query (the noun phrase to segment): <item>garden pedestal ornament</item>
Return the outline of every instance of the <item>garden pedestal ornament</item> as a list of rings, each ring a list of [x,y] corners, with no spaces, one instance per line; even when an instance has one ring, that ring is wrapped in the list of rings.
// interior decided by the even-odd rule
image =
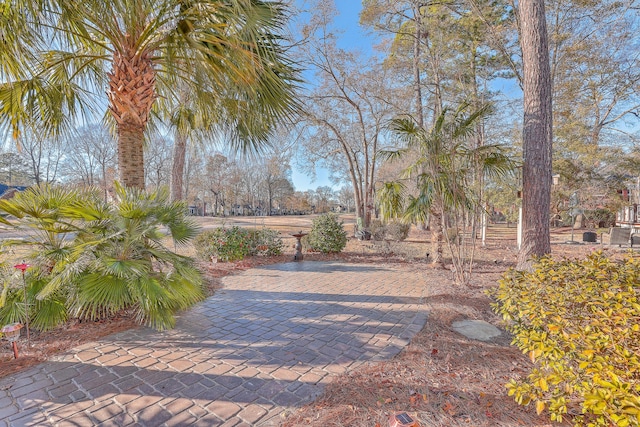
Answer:
[[[295,234],[291,235],[296,238],[295,251],[294,257],[294,261],[302,261],[303,259],[302,247],[301,240],[302,237],[307,235],[309,233],[304,233],[301,231]]]
[[[6,339],[11,343],[15,359],[19,358],[18,357],[18,351],[16,342],[19,337],[20,333],[20,329],[22,328],[22,324],[18,323],[11,323],[13,324],[6,325],[0,330]]]

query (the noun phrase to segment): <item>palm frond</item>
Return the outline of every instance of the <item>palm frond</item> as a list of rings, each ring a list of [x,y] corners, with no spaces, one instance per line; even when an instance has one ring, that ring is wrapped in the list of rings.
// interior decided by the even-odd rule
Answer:
[[[376,196],[382,218],[386,221],[401,216],[404,209],[404,203],[406,187],[402,182],[394,181],[396,182],[385,182],[381,188],[378,191]]]

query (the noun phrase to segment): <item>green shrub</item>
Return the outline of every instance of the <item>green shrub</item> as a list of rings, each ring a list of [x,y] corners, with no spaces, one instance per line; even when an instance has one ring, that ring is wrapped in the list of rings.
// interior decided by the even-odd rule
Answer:
[[[597,252],[582,260],[554,261],[545,257],[536,263],[533,272],[507,271],[492,295],[497,301],[493,308],[509,322],[508,327],[513,334],[513,343],[535,363],[527,378],[509,381],[506,388],[519,404],[526,405],[533,402],[539,414],[548,408],[551,420],[561,421],[567,413],[578,414],[573,419],[575,426],[639,426],[640,420],[640,261],[629,256],[620,262],[615,262]]]
[[[266,228],[257,230],[241,228],[237,226],[229,228],[223,227],[205,231],[199,235],[194,239],[194,246],[202,259],[209,260],[213,257],[217,258],[220,262],[231,262],[241,260],[248,256],[261,255],[273,256],[282,254],[283,243],[278,231]]]
[[[616,214],[608,209],[600,208],[592,210],[585,210],[584,214],[587,220],[587,225],[593,228],[600,228],[598,227],[609,228],[615,226]]]
[[[386,231],[385,235],[386,239],[387,239],[399,242],[400,241],[404,241],[408,236],[410,228],[410,224],[403,223],[398,221],[390,221],[386,226]]]
[[[249,241],[249,230],[234,226],[230,228],[218,228],[204,232],[194,239],[194,245],[199,255],[205,259],[210,259],[216,256],[219,261],[226,262],[238,261],[249,255],[251,248]]]
[[[284,245],[280,233],[276,230],[265,228],[254,230],[250,232],[251,255],[255,255],[274,256],[281,255]]]
[[[327,213],[315,218],[312,223],[311,231],[307,237],[307,241],[312,250],[324,253],[337,253],[342,251],[346,245],[347,241],[347,234],[343,227],[343,222],[338,220],[338,216],[331,213]]]

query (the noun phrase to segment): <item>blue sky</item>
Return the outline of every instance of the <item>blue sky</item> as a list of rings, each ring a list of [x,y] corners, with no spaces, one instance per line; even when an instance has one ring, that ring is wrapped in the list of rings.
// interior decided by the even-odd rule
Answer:
[[[339,46],[345,49],[360,49],[366,52],[371,47],[374,42],[373,37],[367,34],[359,25],[359,15],[362,5],[361,0],[335,0],[335,5],[339,12],[335,22],[335,26],[344,32],[340,36]],[[315,190],[318,186],[331,186],[336,190],[342,186],[333,186],[329,180],[327,171],[318,167],[316,171],[316,180],[312,180],[298,169],[295,164],[292,164],[292,179],[294,186],[297,191],[305,191],[311,189]]]

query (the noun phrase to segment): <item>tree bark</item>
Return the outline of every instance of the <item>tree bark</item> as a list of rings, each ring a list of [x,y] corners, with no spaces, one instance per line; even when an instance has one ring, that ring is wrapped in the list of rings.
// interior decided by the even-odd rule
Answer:
[[[551,252],[549,221],[550,194],[552,179],[552,90],[544,0],[521,0],[519,4],[520,26],[520,39],[523,56],[524,123],[523,132],[523,205],[522,244],[518,254],[517,269],[530,269],[532,257],[545,255]]]
[[[186,154],[187,136],[176,130],[174,141],[174,146],[172,170],[171,177],[171,197],[173,201],[179,201],[184,199],[183,191],[183,184]]]
[[[118,137],[118,156],[120,180],[125,187],[133,187],[144,190],[145,184],[143,147],[144,143],[144,134],[151,109],[156,97],[155,88],[155,73],[152,62],[146,53],[140,54],[132,41],[131,46],[125,46],[124,51],[115,50],[113,57],[112,72],[108,73],[109,81],[109,87],[107,94],[109,101],[109,109],[116,122]]]
[[[131,187],[141,189],[145,189],[144,162],[144,152],[143,148],[144,134],[144,128],[141,126],[125,126],[119,125],[117,130],[118,136],[118,163],[120,174],[120,181],[126,187]]]
[[[444,266],[444,258],[443,254],[444,244],[444,217],[438,209],[434,207],[430,212],[431,233],[432,245],[432,256],[431,261],[432,265],[436,265],[442,267]]]
[[[422,35],[422,23],[420,7],[421,8],[420,2],[413,4],[415,25],[415,30],[413,50],[413,57],[414,91],[414,99],[416,111],[416,116],[418,124],[421,128],[424,127],[424,119],[421,82],[420,67],[420,62],[421,50],[420,46]]]

